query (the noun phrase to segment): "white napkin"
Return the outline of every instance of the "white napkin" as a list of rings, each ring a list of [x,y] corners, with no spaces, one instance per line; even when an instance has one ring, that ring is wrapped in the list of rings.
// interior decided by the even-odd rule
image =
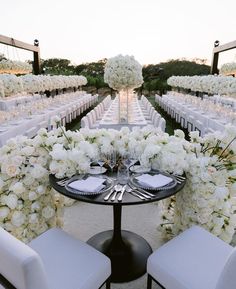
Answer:
[[[86,192],[98,192],[104,188],[105,187],[103,184],[105,181],[105,179],[101,178],[94,177],[90,176],[85,180],[78,180],[70,183],[68,186],[79,191]]]
[[[142,174],[142,175],[136,178],[139,182],[142,185],[147,186],[153,188],[161,187],[166,185],[172,182],[173,180],[172,178],[165,176],[161,174],[154,175],[146,174]]]

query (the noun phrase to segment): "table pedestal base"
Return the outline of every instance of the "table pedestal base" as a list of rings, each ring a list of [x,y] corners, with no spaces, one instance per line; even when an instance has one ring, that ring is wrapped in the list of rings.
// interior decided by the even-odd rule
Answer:
[[[119,283],[124,282],[131,281],[140,277],[146,273],[146,264],[148,256],[152,253],[152,249],[145,239],[138,235],[132,232],[123,230],[121,232],[121,238],[115,239],[117,238],[113,238],[113,230],[103,232],[99,233],[89,239],[87,243],[106,255],[111,259],[112,269],[111,281]]]

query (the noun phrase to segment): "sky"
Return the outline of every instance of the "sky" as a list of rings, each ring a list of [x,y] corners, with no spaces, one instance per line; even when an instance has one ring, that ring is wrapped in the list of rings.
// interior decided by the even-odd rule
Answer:
[[[42,59],[53,58],[65,58],[71,60],[72,64],[79,64],[112,57],[118,54],[133,55],[142,65],[163,62],[171,59],[184,58],[191,59],[196,58],[207,59],[209,65],[211,62],[213,45],[216,39],[222,44],[236,40],[236,19],[235,15],[236,7],[236,0],[98,0],[2,0],[0,8],[1,13],[0,20],[0,34],[33,44],[34,38],[39,40]],[[27,52],[0,44],[0,53],[4,53],[9,59],[18,60],[32,59],[32,53]],[[220,54],[219,65],[228,62],[236,61],[236,49]]]

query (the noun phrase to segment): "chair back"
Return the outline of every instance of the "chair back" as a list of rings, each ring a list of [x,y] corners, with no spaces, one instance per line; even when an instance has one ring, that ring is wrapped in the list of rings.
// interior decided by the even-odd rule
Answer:
[[[235,247],[229,257],[225,265],[223,270],[217,283],[216,289],[235,289],[236,287],[236,247]]]
[[[0,274],[17,289],[50,289],[47,283],[46,276],[41,258],[35,251],[25,244],[14,237],[9,233],[2,228],[0,228]]]

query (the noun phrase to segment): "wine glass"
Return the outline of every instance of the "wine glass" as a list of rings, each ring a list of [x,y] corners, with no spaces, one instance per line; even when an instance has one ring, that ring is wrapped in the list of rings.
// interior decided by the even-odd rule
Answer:
[[[116,152],[114,151],[110,153],[110,155],[109,153],[107,157],[108,161],[108,164],[111,169],[112,173],[113,171],[114,166],[115,168],[116,162]]]
[[[135,156],[135,154],[127,153],[124,158],[123,161],[123,163],[126,167],[128,169],[135,164],[138,160]]]
[[[106,157],[105,159],[105,155],[101,154],[98,159],[97,162],[100,167],[100,170],[102,174],[102,168],[105,163]]]

